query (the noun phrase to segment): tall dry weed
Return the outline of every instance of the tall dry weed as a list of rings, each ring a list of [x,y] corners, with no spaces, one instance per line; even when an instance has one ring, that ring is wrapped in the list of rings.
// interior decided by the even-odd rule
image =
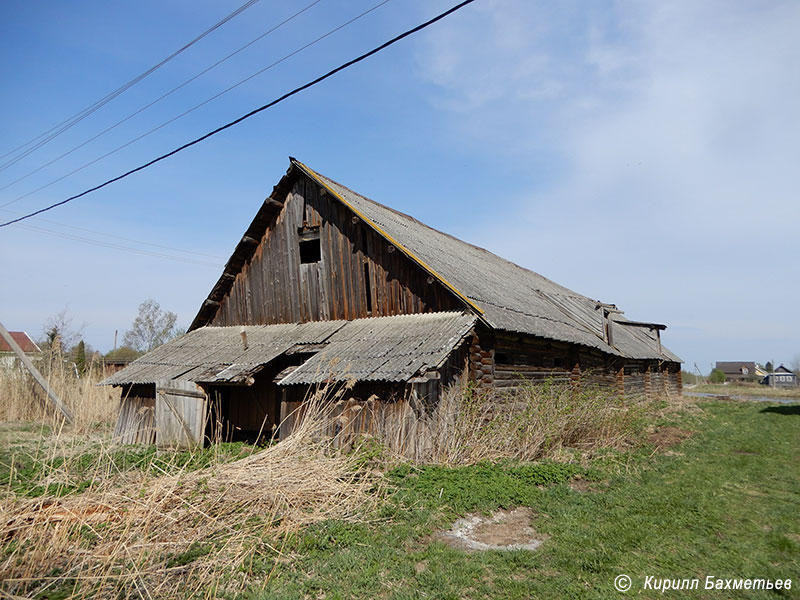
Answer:
[[[480,391],[463,384],[446,390],[435,410],[428,415],[408,405],[406,415],[397,420],[403,423],[403,439],[398,439],[396,422],[387,422],[378,434],[382,439],[393,439],[390,445],[406,458],[446,465],[464,465],[486,460],[510,459],[532,460],[555,456],[565,448],[589,452],[602,448],[620,448],[642,431],[644,415],[654,407],[653,402],[622,398],[618,394],[600,389],[577,390],[569,386],[545,383],[525,385],[512,392],[501,395]]]
[[[191,472],[183,470],[158,476],[148,467],[135,476],[100,479],[89,491],[60,498],[28,499],[11,495],[0,506],[0,592],[14,596],[56,593],[68,598],[103,597],[139,598],[214,597],[241,589],[244,585],[267,581],[274,561],[287,560],[279,541],[302,526],[327,519],[354,519],[368,509],[375,497],[376,476],[358,473],[357,452],[346,455],[331,449],[331,440],[324,435],[329,416],[324,392],[309,399],[302,422],[287,439],[240,460]],[[103,470],[102,450],[98,455],[98,472]]]
[[[90,364],[84,374],[79,375],[73,363],[63,360],[57,353],[45,354],[45,358],[37,363],[37,367],[51,388],[72,413],[74,418],[73,432],[81,433],[113,425],[119,408],[120,393],[118,388],[97,385],[104,377],[100,364]],[[51,424],[58,423],[61,418],[42,389],[36,383],[31,375],[21,367],[0,369],[0,422],[38,422]]]

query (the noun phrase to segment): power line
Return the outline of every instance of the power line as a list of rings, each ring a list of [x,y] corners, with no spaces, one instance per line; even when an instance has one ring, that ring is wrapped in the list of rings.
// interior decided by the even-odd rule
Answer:
[[[253,110],[173,150],[109,180],[68,198],[13,220],[0,224],[1,228],[27,219],[50,210],[96,191],[145,169],[238,124],[274,106],[291,97],[316,85],[338,73],[376,54],[402,40],[430,26],[475,1],[476,0],[465,0],[460,3],[429,20],[408,30],[352,60],[348,61],[317,78],[290,91],[276,99]]]
[[[109,102],[123,93],[199,41],[258,2],[260,0],[249,0],[201,34],[155,65],[83,110],[45,132],[1,156],[0,160],[40,140],[32,147],[0,165],[0,171],[4,170],[30,154],[87,117]]]
[[[187,251],[180,248],[120,236],[117,232],[113,233],[103,232],[68,224],[39,217],[34,221],[46,223],[79,231],[130,242],[144,246],[148,246],[156,248],[194,255],[212,259],[225,260],[223,256],[214,255],[193,251]],[[62,232],[48,230],[41,228],[43,232],[47,231],[57,235],[62,235]],[[4,210],[3,212],[15,214],[11,211]]]
[[[26,229],[85,243],[92,245],[124,251],[138,254],[148,256],[180,262],[218,268],[222,266],[222,263],[216,263],[184,257],[155,252],[123,245],[111,243],[53,230],[25,224],[20,226]]]
[[[0,188],[2,191],[18,183],[76,151],[109,132],[171,95],[257,42],[264,38],[302,14],[323,0],[314,0],[314,1],[241,47],[157,98],[149,103],[90,138],[55,158]]]
[[[298,48],[267,66],[194,106],[121,145],[69,172],[33,190],[15,198],[1,205],[0,208],[6,207],[41,191],[87,168],[167,126],[204,106],[261,74],[269,70],[342,29],[346,27],[389,2],[391,0],[382,0],[382,1],[326,33]],[[9,186],[5,186],[1,191]]]

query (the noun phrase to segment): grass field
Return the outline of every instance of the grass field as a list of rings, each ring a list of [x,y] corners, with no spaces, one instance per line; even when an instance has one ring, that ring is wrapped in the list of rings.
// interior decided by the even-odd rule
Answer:
[[[768,386],[755,383],[751,384],[700,384],[691,388],[690,392],[732,396],[751,396],[785,398],[795,398],[800,402],[800,388],[775,388]]]
[[[663,422],[650,443],[628,453],[610,452],[576,469],[589,483],[578,487],[566,472],[540,464],[540,478],[531,478],[530,465],[483,465],[453,469],[430,467],[398,469],[388,475],[397,488],[373,523],[345,524],[335,522],[320,524],[298,537],[293,547],[296,559],[282,566],[266,590],[252,592],[253,598],[604,598],[623,596],[612,587],[615,576],[627,573],[632,579],[631,597],[662,597],[659,591],[641,590],[645,577],[701,578],[700,591],[672,592],[677,597],[800,598],[800,405],[773,406],[761,403],[717,402],[700,404],[698,410]],[[534,528],[548,537],[539,551],[465,553],[448,546],[433,535],[467,512],[481,512],[509,506],[529,506],[534,510]],[[793,578],[791,591],[718,592],[701,590],[707,575],[727,577]],[[669,444],[689,434],[680,444]]]
[[[583,451],[564,448],[547,460],[481,462],[458,467],[392,462],[374,444],[333,463],[306,439],[256,452],[244,445],[224,445],[189,453],[161,453],[149,448],[116,448],[107,444],[107,430],[78,436],[33,424],[4,424],[0,435],[0,593],[36,598],[107,597],[385,598],[556,598],[663,597],[659,591],[641,589],[646,576],[701,579],[700,590],[667,593],[674,598],[800,598],[800,404],[705,401],[652,411],[636,421],[640,433],[621,446]],[[544,541],[538,550],[467,552],[451,547],[437,535],[461,516],[515,507],[530,507],[531,525]],[[793,579],[790,591],[705,591],[702,582],[707,577]],[[85,506],[122,506],[121,517],[92,519]],[[632,577],[632,588],[625,595],[614,590],[613,579],[622,573]]]

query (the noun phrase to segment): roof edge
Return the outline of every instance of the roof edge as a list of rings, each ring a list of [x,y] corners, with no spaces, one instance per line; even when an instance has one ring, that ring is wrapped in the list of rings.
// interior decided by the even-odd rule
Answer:
[[[297,159],[290,157],[290,161],[319,185],[348,208],[373,229],[413,261],[434,277],[468,306],[475,311],[482,318],[484,311],[457,288],[440,274],[393,237],[377,224],[366,216],[337,192],[323,181],[321,177],[312,169]]]

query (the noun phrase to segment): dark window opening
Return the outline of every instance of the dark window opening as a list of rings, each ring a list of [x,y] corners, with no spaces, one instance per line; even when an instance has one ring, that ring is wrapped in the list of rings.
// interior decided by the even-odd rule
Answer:
[[[369,263],[367,250],[368,246],[366,229],[362,226],[361,231],[361,249],[363,257],[364,278],[365,284],[366,304],[366,308],[368,315],[372,316],[372,306],[371,287]]]
[[[505,364],[511,364],[509,358],[509,356],[505,353],[495,353],[495,363],[498,364],[504,365]]]
[[[562,368],[563,366],[563,359],[560,357],[554,357],[553,360],[553,364],[554,368]]]
[[[320,240],[318,239],[301,240],[299,243],[300,255],[300,262],[303,264],[318,263],[321,259],[321,251]]]
[[[372,312],[372,304],[371,289],[370,276],[369,263],[365,258],[364,263],[364,278],[365,282],[366,304],[367,313],[371,316]]]

